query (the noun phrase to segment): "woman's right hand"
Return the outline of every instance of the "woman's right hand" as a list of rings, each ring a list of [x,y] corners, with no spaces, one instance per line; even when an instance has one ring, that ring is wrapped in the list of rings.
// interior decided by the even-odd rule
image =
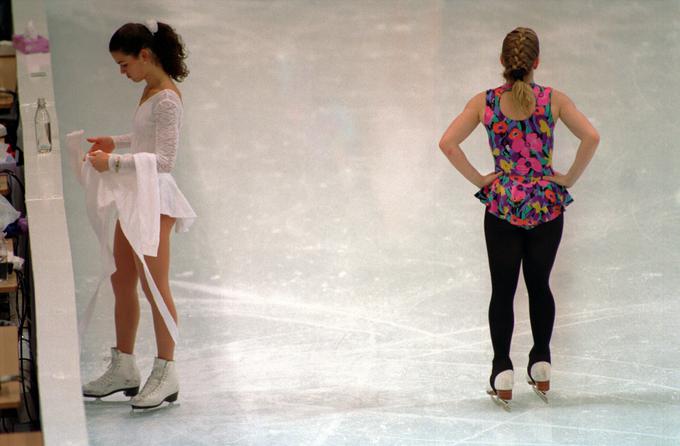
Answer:
[[[566,174],[562,174],[554,170],[554,174],[551,176],[544,176],[543,179],[552,182],[561,186],[569,188],[573,186],[575,182],[570,176]]]
[[[481,176],[481,180],[480,181],[477,185],[480,189],[483,188],[492,183],[501,175],[501,172],[492,172],[492,173],[485,175]]]
[[[93,144],[83,159],[84,161],[88,155],[98,151],[109,153],[113,152],[115,148],[115,145],[112,137],[108,136],[96,136],[98,137],[87,138],[88,143],[89,142]]]

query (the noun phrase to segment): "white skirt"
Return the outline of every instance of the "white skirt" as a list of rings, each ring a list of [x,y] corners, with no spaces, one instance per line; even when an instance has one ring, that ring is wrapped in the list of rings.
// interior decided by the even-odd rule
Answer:
[[[186,232],[193,223],[197,216],[187,200],[180,190],[171,174],[169,173],[159,173],[158,176],[160,196],[160,214],[176,218],[175,232]]]

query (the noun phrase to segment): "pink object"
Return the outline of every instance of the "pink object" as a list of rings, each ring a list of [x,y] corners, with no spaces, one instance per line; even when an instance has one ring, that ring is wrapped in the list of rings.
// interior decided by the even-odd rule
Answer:
[[[525,198],[526,194],[522,187],[521,186],[516,184],[512,186],[511,191],[511,200],[515,202],[519,202]]]
[[[485,110],[484,119],[484,123],[485,125],[489,125],[493,116],[493,110],[488,106],[486,106]]]
[[[531,133],[526,136],[526,141],[528,146],[538,154],[540,154],[543,146],[542,145],[542,140],[538,137],[536,133]]]
[[[519,158],[516,163],[515,170],[518,174],[522,176],[526,176],[529,172],[530,165],[528,159],[526,158]]]
[[[522,138],[516,138],[513,142],[511,146],[513,151],[520,153],[522,157],[527,158],[531,157],[531,153],[528,146],[526,141]]]
[[[20,51],[25,54],[36,53],[45,53],[49,52],[49,40],[44,37],[39,35],[35,38],[29,38],[24,35],[18,34],[13,35],[13,44],[14,48]]]

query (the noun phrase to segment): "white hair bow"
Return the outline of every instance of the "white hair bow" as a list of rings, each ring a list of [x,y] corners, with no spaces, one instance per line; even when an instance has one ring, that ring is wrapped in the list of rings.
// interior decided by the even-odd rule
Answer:
[[[156,35],[155,34],[158,30],[158,22],[153,19],[149,19],[145,21],[145,25],[152,35]]]

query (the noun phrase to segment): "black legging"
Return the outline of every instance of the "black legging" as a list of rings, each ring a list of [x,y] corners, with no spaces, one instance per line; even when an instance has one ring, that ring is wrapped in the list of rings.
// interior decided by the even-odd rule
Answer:
[[[513,368],[510,356],[511,340],[514,324],[513,301],[519,277],[520,264],[522,264],[523,274],[528,291],[531,326],[534,344],[529,355],[529,366],[539,361],[550,361],[550,350],[549,346],[555,317],[555,304],[549,285],[550,274],[561,238],[563,226],[563,216],[537,226],[529,230],[515,226],[487,212],[485,215],[484,226],[492,285],[492,294],[489,310],[489,323],[494,354],[491,384],[496,375],[504,370]]]

